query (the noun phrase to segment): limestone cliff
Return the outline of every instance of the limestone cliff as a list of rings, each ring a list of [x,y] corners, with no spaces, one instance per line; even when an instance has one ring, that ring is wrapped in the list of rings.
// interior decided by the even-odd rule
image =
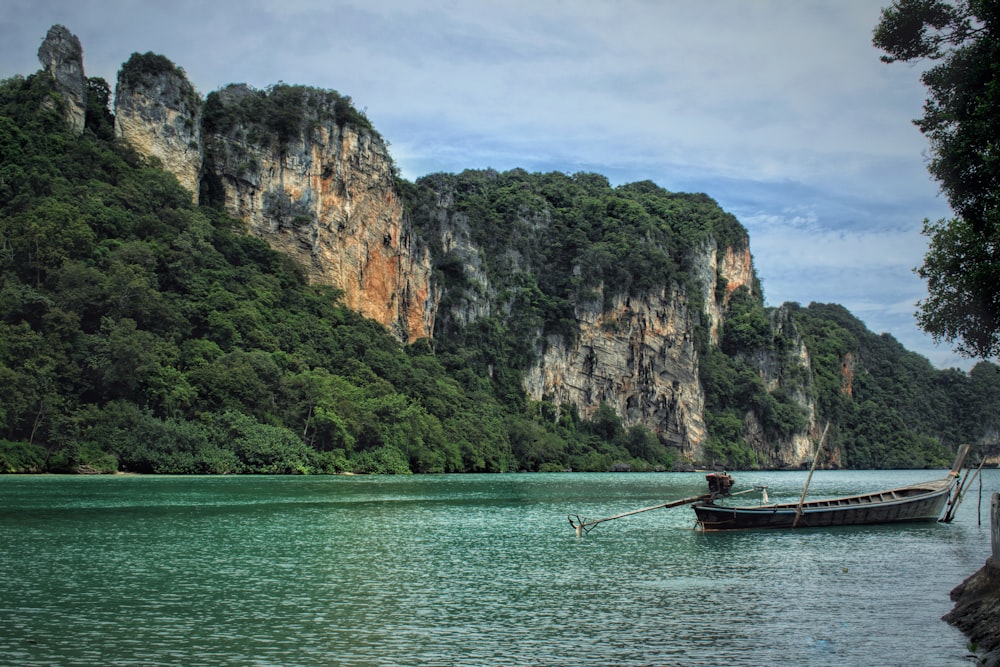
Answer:
[[[614,408],[626,426],[643,425],[691,461],[704,461],[707,430],[704,416],[705,394],[700,380],[696,333],[698,312],[692,309],[692,297],[676,284],[640,298],[616,294],[610,299],[598,299],[589,304],[577,304],[575,313],[579,329],[577,337],[550,336],[540,349],[537,362],[525,375],[526,390],[533,399],[572,404],[587,418],[604,402]],[[744,417],[744,438],[762,462],[780,466],[799,466],[811,456],[815,409],[806,383],[784,381],[790,365],[789,356],[759,354],[753,361],[769,391],[788,390],[810,416],[808,430],[791,436],[787,442],[775,443],[764,437],[755,415],[749,411]],[[754,290],[755,275],[748,246],[717,251],[714,243],[705,243],[693,261],[701,289],[701,305],[710,329],[710,345],[717,345],[729,298],[741,286]],[[809,359],[805,345],[796,335],[791,364],[808,377]],[[786,319],[772,316],[772,326],[779,337],[794,326]]]
[[[704,295],[705,311],[710,323],[710,337],[712,344],[717,345],[719,341],[720,327],[723,321],[725,309],[733,293],[741,287],[747,287],[753,294],[754,286],[754,271],[749,244],[739,250],[731,246],[726,248],[721,259],[710,244],[702,249],[701,255],[704,259],[699,266],[698,272],[700,281],[706,291]],[[715,288],[721,284],[724,288],[720,300],[715,293]]]
[[[383,140],[371,128],[343,121],[343,99],[331,92],[295,87],[271,90],[270,95],[238,85],[219,91],[212,100],[212,122],[206,128],[206,169],[217,182],[227,209],[246,223],[251,232],[300,262],[313,282],[331,285],[343,291],[345,305],[387,326],[400,340],[409,341],[432,336],[436,303],[430,280],[430,256],[410,232],[394,182],[393,165]],[[263,116],[245,114],[250,110],[263,108]],[[292,109],[292,116],[280,116]]]
[[[675,285],[648,296],[629,298],[620,294],[612,296],[610,309],[601,307],[602,299],[590,304],[578,304],[575,310],[579,331],[575,338],[554,335],[547,338],[536,362],[525,374],[526,391],[533,399],[575,405],[583,417],[590,418],[602,403],[612,406],[627,426],[642,424],[691,459],[698,458],[706,436],[703,414],[705,397],[698,378],[698,357],[693,332],[692,313],[687,295]]]
[[[517,170],[503,174],[487,171],[455,176],[435,175],[420,180],[423,196],[415,203],[444,284],[438,329],[450,335],[467,336],[469,331],[505,330],[531,352],[523,355],[523,389],[530,399],[573,408],[584,420],[594,416],[602,404],[612,407],[626,427],[642,425],[688,461],[703,461],[708,434],[705,419],[705,393],[700,380],[700,350],[706,334],[716,346],[730,297],[743,286],[753,295],[757,284],[745,232],[720,226],[735,243],[722,247],[710,236],[693,248],[684,248],[675,261],[690,272],[640,290],[599,284],[596,288],[585,287],[596,272],[607,271],[610,278],[623,275],[613,260],[604,270],[593,265],[603,259],[593,249],[605,247],[597,237],[575,247],[573,239],[585,231],[594,236],[596,226],[608,224],[612,239],[632,234],[617,223],[599,219],[576,230],[564,227],[553,204],[528,194],[539,183],[564,193],[581,184],[610,194],[610,185],[595,178],[533,175]],[[483,222],[490,205],[484,201],[495,201],[508,211],[502,229]],[[541,293],[540,286],[563,282],[570,296],[560,312],[557,286],[548,287],[549,295]],[[649,244],[667,249],[673,237],[660,226],[662,237],[644,236]],[[676,206],[702,206],[717,214],[715,203],[679,198]],[[552,264],[576,255],[569,266],[553,274]],[[643,254],[637,247],[623,256],[624,263]],[[654,188],[651,195],[670,200],[670,194]],[[566,206],[565,195],[555,195],[552,202]],[[627,210],[627,204],[608,204],[613,211]],[[636,274],[627,284],[646,277]],[[571,215],[569,225],[580,220]]]
[[[83,64],[83,52],[80,40],[64,26],[55,25],[50,28],[38,51],[38,57],[45,71],[53,77],[63,112],[70,126],[77,132],[83,132],[85,123],[87,104],[87,84]]]
[[[801,407],[807,417],[806,426],[802,431],[788,435],[785,440],[776,442],[765,436],[756,415],[752,413],[747,413],[744,424],[745,440],[753,449],[759,461],[767,467],[800,467],[810,462],[814,455],[816,442],[821,436],[822,426],[817,424],[816,416],[817,410],[811,373],[812,363],[809,351],[798,332],[791,311],[785,306],[769,311],[771,339],[781,340],[782,344],[771,348],[749,351],[747,355],[755,368],[759,369],[761,378],[769,393],[783,392],[791,402]],[[839,458],[837,450],[827,447],[823,461],[828,465],[837,465]]]
[[[876,400],[905,382],[884,369],[911,368],[891,338],[877,338],[835,303],[765,307],[754,269],[746,229],[705,194],[672,193],[649,181],[614,186],[602,175],[481,171],[428,175],[413,183],[398,183],[386,143],[349,99],[334,91],[278,84],[261,91],[235,84],[201,98],[180,69],[163,56],[134,54],[119,72],[115,100],[115,134],[172,173],[200,206],[222,206],[245,223],[247,230],[298,262],[311,281],[336,287],[347,306],[383,324],[402,342],[438,336],[430,347],[466,382],[532,423],[518,434],[533,447],[537,428],[567,445],[580,435],[604,438],[614,454],[665,465],[679,452],[683,463],[796,467],[808,464],[823,421],[837,416],[824,464],[879,464],[866,429],[881,415],[859,424],[844,406],[858,400],[885,410],[900,424],[922,407],[915,402]],[[77,133],[90,121],[97,136],[108,138],[108,118],[97,108],[87,119],[88,89],[80,43],[65,27],[53,26],[38,51],[46,107],[61,113]],[[616,439],[622,433],[601,405],[611,406],[624,426],[644,426],[674,451],[644,458]],[[576,456],[547,453],[535,463],[565,465]],[[589,432],[572,413],[616,429]],[[979,439],[995,440],[998,426],[986,421]],[[525,398],[551,403],[525,416]],[[94,82],[89,91],[104,100],[105,87]],[[933,462],[936,451],[916,452]],[[876,374],[889,375],[882,387]]]
[[[459,291],[451,296],[447,305],[450,317],[462,326],[467,326],[476,321],[490,316],[498,296],[483,265],[482,250],[474,243],[466,214],[457,213],[449,219],[443,212],[438,212],[440,251],[442,256],[461,265],[465,278],[477,288],[472,292]],[[440,202],[443,207],[447,202]]]
[[[198,201],[202,188],[246,224],[249,231],[298,261],[312,282],[332,286],[343,292],[345,305],[384,325],[403,342],[432,336],[437,301],[430,284],[430,256],[409,231],[394,181],[393,164],[383,141],[350,106],[349,99],[332,92],[284,85],[260,92],[243,85],[232,85],[201,100],[181,70],[163,56],[135,54],[119,73],[116,101],[116,133],[142,153],[158,159]]]
[[[132,144],[139,152],[159,159],[166,170],[174,174],[181,185],[190,191],[194,202],[198,202],[202,162],[201,119],[202,101],[186,77],[185,73],[164,57],[148,53],[144,55],[134,54],[118,73],[115,100],[115,136]]]

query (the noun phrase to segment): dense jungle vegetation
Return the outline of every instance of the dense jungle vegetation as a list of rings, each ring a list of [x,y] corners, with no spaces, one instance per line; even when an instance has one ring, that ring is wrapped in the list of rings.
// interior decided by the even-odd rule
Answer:
[[[651,435],[642,429],[623,429],[616,415],[605,411],[587,423],[565,410],[558,421],[547,420],[548,407],[497,398],[496,383],[466,366],[456,352],[433,352],[424,340],[403,347],[378,325],[341,306],[334,290],[307,285],[298,267],[243,231],[242,224],[215,207],[195,207],[173,177],[114,140],[106,81],[91,78],[86,131],[80,136],[67,131],[49,77],[43,74],[3,81],[0,94],[0,384],[0,471],[122,471],[173,473],[431,472],[560,469],[606,470],[619,460],[641,469],[670,465],[670,458],[638,459],[630,451],[645,452]]]
[[[298,267],[243,231],[243,225],[214,204],[197,207],[172,176],[114,139],[107,82],[90,78],[86,128],[82,136],[68,131],[47,74],[0,82],[0,384],[0,471],[208,473],[477,472],[560,470],[672,469],[678,457],[644,427],[625,428],[615,411],[603,405],[591,420],[582,420],[572,407],[528,401],[521,375],[534,356],[537,332],[573,336],[575,304],[603,300],[612,290],[636,295],[676,282],[697,299],[691,268],[692,249],[706,245],[746,247],[746,231],[707,196],[670,193],[647,181],[613,188],[603,176],[474,171],[400,183],[413,223],[431,245],[444,295],[442,314],[480,288],[464,271],[465,259],[433,246],[434,203],[440,191],[452,192],[456,210],[466,217],[499,306],[470,325],[444,316],[436,340],[401,345],[378,325],[343,307],[335,290],[308,285]],[[705,322],[696,323],[713,463],[742,467],[766,464],[769,452],[744,441],[740,426],[751,411],[768,437],[784,437],[802,427],[806,416],[790,394],[766,390],[757,362],[793,354],[793,334],[774,326],[780,314],[813,354],[813,370],[785,364],[832,422],[832,438],[845,454],[844,466],[867,467],[938,464],[956,442],[977,440],[996,425],[1000,380],[995,365],[981,364],[970,374],[936,370],[887,336],[876,336],[839,306],[788,307],[777,312],[745,292],[733,299],[721,347],[709,347]],[[244,97],[246,107],[280,135],[309,89],[283,86]],[[338,121],[366,123],[341,96],[328,97]],[[853,395],[842,392],[842,361],[853,354]],[[214,111],[210,97],[205,116],[222,129],[233,120]]]

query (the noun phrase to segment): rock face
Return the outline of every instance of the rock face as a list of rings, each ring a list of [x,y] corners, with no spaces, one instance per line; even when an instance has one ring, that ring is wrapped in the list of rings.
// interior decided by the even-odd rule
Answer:
[[[804,432],[792,434],[787,441],[779,443],[768,443],[754,415],[748,415],[745,421],[745,437],[761,462],[770,467],[798,467],[810,461],[814,457],[815,443],[822,435],[822,430],[816,423],[816,408],[812,381],[810,355],[794,324],[792,314],[787,307],[783,306],[770,312],[770,328],[772,337],[786,341],[785,347],[779,350],[758,351],[750,360],[754,367],[760,370],[761,379],[769,392],[784,391],[792,401],[803,408],[807,416],[807,426]],[[839,452],[831,448],[825,450],[826,454],[822,459],[827,465],[839,463]],[[796,376],[795,382],[786,380],[789,374]]]
[[[279,141],[255,141],[252,123],[239,124],[206,136],[207,168],[220,181],[227,210],[245,221],[250,231],[298,261],[306,270],[312,282],[331,285],[343,291],[345,305],[384,325],[404,342],[432,336],[437,302],[430,283],[431,265],[428,251],[417,243],[404,220],[403,206],[394,185],[392,162],[382,139],[372,130],[337,121],[322,92],[303,90],[305,115],[299,128]],[[258,92],[239,85],[221,91],[218,101],[223,108],[236,106]]]
[[[988,667],[1000,667],[1000,565],[990,558],[984,566],[952,591],[951,597],[956,607],[942,619],[961,630],[976,644],[980,652],[978,664]]]
[[[79,133],[84,129],[87,105],[87,84],[83,64],[83,52],[79,39],[63,26],[55,25],[50,28],[38,51],[38,57],[45,71],[53,77],[56,83],[56,88],[61,98],[64,113],[70,126]]]
[[[430,256],[411,234],[394,184],[393,165],[383,140],[371,129],[342,121],[344,98],[322,90],[284,87],[282,104],[293,98],[292,113],[283,116],[265,103],[269,93],[236,84],[214,94],[214,125],[205,123],[205,105],[181,70],[161,56],[135,54],[119,74],[116,96],[116,133],[143,154],[158,158],[198,202],[200,189],[209,181],[229,212],[245,222],[249,231],[267,241],[272,247],[296,259],[313,283],[333,286],[342,292],[345,305],[382,324],[403,342],[432,336],[437,301],[431,285]],[[245,113],[255,103],[262,110],[260,114]]]
[[[747,287],[753,294],[754,282],[754,271],[749,245],[739,251],[729,246],[720,259],[711,245],[705,245],[700,255],[704,258],[697,272],[701,283],[706,289],[704,295],[705,311],[710,323],[710,336],[712,344],[719,344],[720,327],[723,321],[723,314],[732,294],[741,287]],[[716,298],[714,291],[720,277],[725,280],[725,289],[721,301]]]
[[[978,650],[982,652],[977,663],[989,667],[1000,667],[1000,559],[1000,494],[993,493],[991,499],[991,555],[981,569],[952,590],[950,597],[955,603],[953,610],[943,617],[945,621],[959,628],[977,645]]]
[[[453,203],[453,193],[449,188],[438,192],[438,198],[433,215],[436,227],[432,233],[440,243],[439,254],[462,267],[463,274],[469,283],[478,286],[473,293],[460,293],[450,295],[447,306],[447,316],[463,327],[477,320],[488,317],[492,314],[497,295],[483,264],[482,250],[473,240],[468,217],[465,213],[449,211]]]
[[[201,122],[201,99],[182,71],[159,56],[135,54],[126,66],[119,72],[115,97],[115,128],[116,136],[129,142],[141,153],[158,158],[166,170],[174,174],[182,186],[191,191],[193,202],[198,203],[202,162]],[[143,60],[163,64],[142,70]]]
[[[591,418],[602,402],[614,408],[626,426],[641,424],[657,434],[660,439],[694,459],[705,439],[706,431],[703,419],[704,395],[698,377],[698,360],[693,333],[692,317],[686,294],[674,287],[644,298],[613,297],[611,308],[602,309],[598,300],[594,307],[576,306],[579,334],[570,344],[563,336],[549,336],[536,364],[524,375],[526,388],[530,398],[577,406],[582,417]]]
[[[624,426],[643,425],[690,460],[703,460],[707,431],[704,419],[705,395],[699,377],[699,358],[694,334],[697,312],[692,312],[691,297],[675,284],[657,293],[640,298],[613,295],[610,308],[601,308],[602,296],[589,307],[582,303],[575,308],[580,334],[571,342],[560,336],[549,337],[539,351],[537,363],[526,372],[525,385],[530,398],[575,405],[582,416],[590,418],[603,402],[612,407],[621,416]],[[707,243],[694,263],[696,273],[701,279],[704,314],[710,324],[712,344],[717,344],[728,298],[740,287],[754,288],[754,272],[749,248],[727,248],[719,254],[714,243]],[[798,465],[804,456],[808,456],[809,440],[803,433],[793,444],[782,448],[787,465]],[[752,443],[753,415],[747,415],[748,440]],[[726,288],[717,290],[720,279]],[[779,383],[775,370],[774,386]],[[770,452],[762,460],[774,457]]]

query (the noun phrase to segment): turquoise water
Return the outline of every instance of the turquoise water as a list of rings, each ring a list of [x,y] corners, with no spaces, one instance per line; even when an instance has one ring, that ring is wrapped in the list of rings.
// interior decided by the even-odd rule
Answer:
[[[7,665],[905,665],[970,665],[964,636],[939,619],[952,608],[948,591],[983,565],[989,554],[989,494],[1000,489],[1000,472],[984,473],[983,526],[978,526],[978,483],[974,484],[955,523],[768,532],[705,533],[694,531],[691,508],[658,510],[603,524],[577,540],[566,514],[601,517],[703,492],[705,478],[697,474],[585,474],[377,477],[0,477],[0,664]],[[809,497],[861,492],[935,478],[936,471],[819,472],[813,477]],[[734,473],[740,488],[765,483],[773,500],[798,498],[806,473]]]

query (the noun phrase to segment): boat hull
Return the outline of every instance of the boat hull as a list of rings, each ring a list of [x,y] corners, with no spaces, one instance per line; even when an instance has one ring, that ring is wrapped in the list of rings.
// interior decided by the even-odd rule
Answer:
[[[756,506],[722,506],[710,501],[693,505],[699,525],[706,531],[763,528],[799,528],[937,521],[940,517],[952,489],[952,480],[947,480],[860,496],[804,502],[799,511],[799,502]]]

